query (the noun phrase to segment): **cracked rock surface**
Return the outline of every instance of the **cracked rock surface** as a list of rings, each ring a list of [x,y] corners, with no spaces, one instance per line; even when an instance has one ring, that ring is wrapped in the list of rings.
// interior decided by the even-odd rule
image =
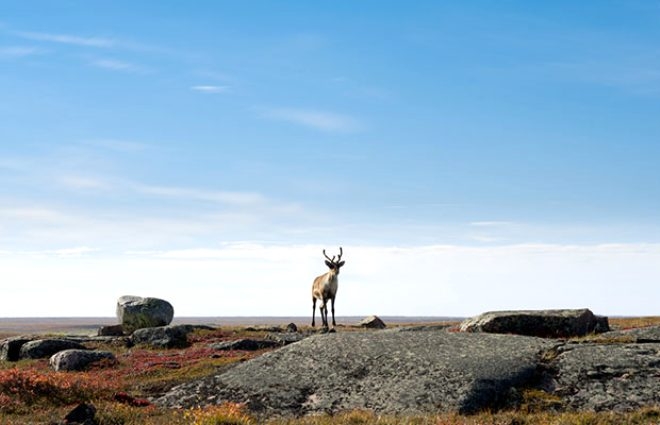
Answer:
[[[256,413],[293,415],[367,408],[386,413],[414,413],[448,411],[468,413],[497,406],[503,402],[512,387],[524,385],[535,376],[540,353],[556,345],[556,341],[513,335],[470,334],[423,330],[411,332],[384,331],[333,333],[313,336],[239,365],[220,375],[209,377],[176,387],[155,402],[172,407],[186,407],[219,403],[223,401],[247,402],[250,409]]]
[[[628,411],[648,406],[660,406],[660,325],[644,328],[609,332],[583,339],[561,340],[511,335],[476,333],[452,333],[442,329],[420,327],[380,331],[332,333],[310,337],[236,366],[221,374],[178,386],[154,401],[162,406],[181,407],[214,404],[225,401],[246,402],[249,409],[263,415],[300,415],[356,409],[369,409],[376,412],[402,414],[444,412],[470,413],[485,409],[515,408],[524,388],[540,389],[558,397],[560,401],[551,409],[571,411]]]
[[[660,343],[626,344],[568,344],[562,347],[553,365],[556,371],[554,392],[562,397],[567,409],[597,411],[627,411],[647,406],[660,405]]]

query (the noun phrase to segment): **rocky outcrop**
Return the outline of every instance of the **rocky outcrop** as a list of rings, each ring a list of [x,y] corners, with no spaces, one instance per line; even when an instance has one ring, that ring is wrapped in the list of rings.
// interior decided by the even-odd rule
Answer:
[[[629,411],[647,406],[654,406],[660,404],[660,383],[657,378],[660,376],[659,343],[641,344],[604,344],[585,343],[581,344],[567,344],[559,348],[557,357],[549,364],[554,372],[550,392],[561,397],[565,409],[597,411]]]
[[[81,371],[86,369],[91,365],[103,361],[114,365],[117,361],[113,353],[105,351],[70,349],[69,349],[57,353],[52,356],[49,361],[50,366],[56,371]]]
[[[379,412],[402,413],[453,411],[468,413],[501,405],[512,387],[525,385],[535,377],[539,355],[554,346],[556,342],[536,338],[508,335],[449,333],[442,331],[386,332],[351,332],[318,334],[241,364],[222,374],[179,386],[157,400],[158,404],[174,407],[186,407],[219,403],[226,401],[246,402],[252,411],[273,414],[330,413],[343,410],[368,408]]]
[[[460,326],[460,332],[480,332],[523,335],[547,338],[564,338],[582,336],[592,333],[609,331],[609,326],[605,317],[597,317],[588,309],[578,309],[576,310],[537,310],[503,311],[488,312],[481,315],[464,321]]]
[[[135,296],[123,296],[118,299],[116,310],[117,317],[125,332],[129,334],[138,329],[162,326],[166,326],[170,324],[173,318],[174,310],[171,304],[164,300],[156,298],[143,298]]]
[[[131,341],[135,344],[147,345],[156,348],[184,348],[190,345],[186,336],[195,328],[189,325],[174,325],[172,326],[164,326],[149,328],[142,328],[133,332],[131,336]]]
[[[39,339],[27,342],[21,346],[19,354],[19,359],[34,359],[47,358],[58,352],[69,349],[73,349],[86,350],[85,346],[77,342],[66,339]]]
[[[162,406],[185,407],[218,403],[225,401],[245,402],[252,413],[267,415],[294,415],[328,413],[354,409],[367,409],[382,413],[410,414],[449,411],[470,413],[485,409],[516,408],[524,389],[531,388],[546,393],[554,410],[575,411],[626,411],[660,405],[660,326],[612,332],[570,340],[483,333],[454,333],[438,327],[415,327],[372,332],[353,332],[318,334],[236,366],[221,374],[176,387],[155,402]]]

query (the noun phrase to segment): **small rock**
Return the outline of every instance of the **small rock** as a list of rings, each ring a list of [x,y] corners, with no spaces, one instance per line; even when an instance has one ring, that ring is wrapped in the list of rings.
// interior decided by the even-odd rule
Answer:
[[[289,323],[286,328],[286,332],[290,333],[294,333],[298,332],[298,328],[295,323]]]
[[[94,405],[87,403],[81,403],[67,414],[64,419],[64,423],[67,424],[95,425],[99,423],[97,421],[95,418],[96,413],[96,409]]]
[[[118,325],[114,325],[104,326],[100,327],[97,334],[99,336],[123,336],[124,334],[123,326],[120,324],[116,324]]]
[[[95,418],[96,413],[96,409],[94,405],[87,403],[81,403],[72,410],[66,415],[64,419],[64,423],[69,424],[82,424],[89,425],[98,423]]]
[[[58,352],[69,349],[73,349],[86,350],[85,346],[77,342],[65,339],[40,339],[27,342],[21,346],[19,356],[20,359],[37,359],[49,357]]]
[[[117,361],[113,353],[105,351],[70,349],[56,353],[52,356],[49,361],[50,366],[56,371],[79,371],[87,369],[91,364],[101,361],[107,361],[113,364]]]
[[[358,325],[365,328],[376,329],[382,329],[387,328],[385,324],[381,319],[374,315],[372,315],[360,321]]]
[[[132,333],[131,338],[133,344],[144,344],[156,348],[184,348],[190,345],[187,339],[188,334],[192,331],[193,327],[188,325],[174,325],[172,326],[166,326],[137,329]]]
[[[266,335],[265,338],[270,341],[274,341],[283,346],[293,343],[298,342],[305,338],[305,335],[298,333],[293,333],[287,332],[285,333],[271,333]]]

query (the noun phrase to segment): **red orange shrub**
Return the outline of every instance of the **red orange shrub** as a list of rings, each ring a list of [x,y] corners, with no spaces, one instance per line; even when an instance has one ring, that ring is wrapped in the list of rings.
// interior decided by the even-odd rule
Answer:
[[[2,397],[0,404],[0,412],[10,412],[42,402],[46,402],[51,405],[63,405],[76,403],[107,395],[112,389],[112,384],[94,379],[89,375],[54,372],[45,373],[35,370],[24,370],[16,368],[9,369],[0,370],[0,393]]]

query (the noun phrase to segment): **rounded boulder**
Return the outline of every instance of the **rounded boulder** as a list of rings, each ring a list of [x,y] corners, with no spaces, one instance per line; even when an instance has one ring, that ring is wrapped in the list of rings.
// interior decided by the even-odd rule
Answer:
[[[135,296],[123,296],[118,299],[116,310],[117,317],[125,333],[131,333],[138,329],[156,327],[169,325],[173,319],[174,313],[173,306],[167,301],[161,299],[149,297],[144,298]]]
[[[117,361],[113,353],[105,351],[70,349],[56,353],[52,356],[49,361],[50,366],[56,371],[81,371],[87,369],[91,364],[104,361],[114,365]]]

